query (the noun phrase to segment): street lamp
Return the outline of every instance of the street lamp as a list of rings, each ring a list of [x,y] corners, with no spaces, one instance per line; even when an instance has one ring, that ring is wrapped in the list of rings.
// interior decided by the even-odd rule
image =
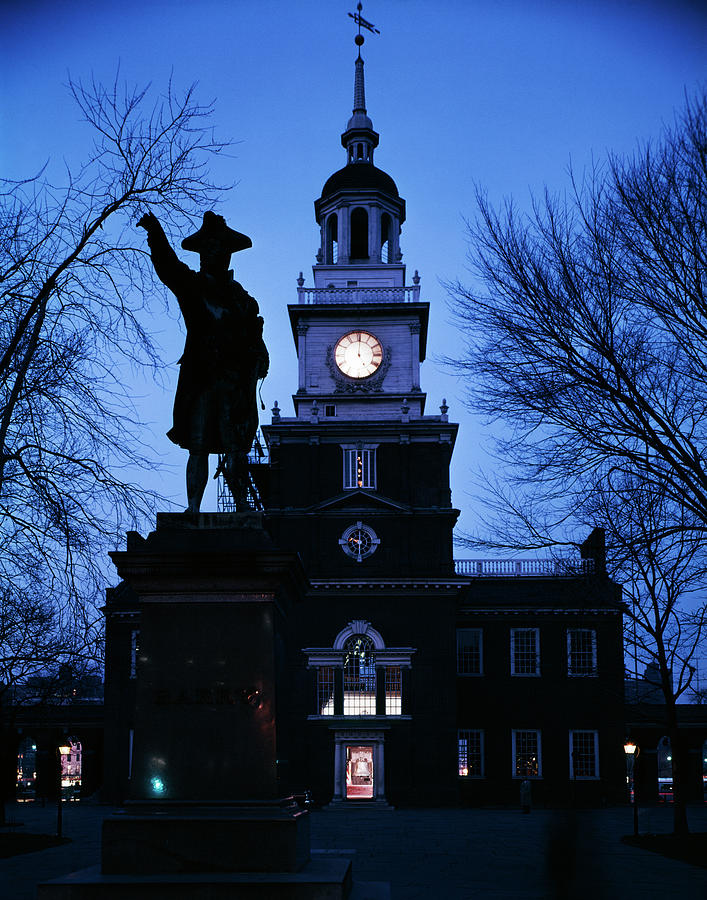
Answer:
[[[640,751],[637,745],[628,738],[624,746],[624,751],[628,761],[630,758],[630,764],[628,767],[631,773],[631,782],[633,789],[633,818],[634,836],[638,836],[638,811],[636,783],[637,767],[637,762]]]

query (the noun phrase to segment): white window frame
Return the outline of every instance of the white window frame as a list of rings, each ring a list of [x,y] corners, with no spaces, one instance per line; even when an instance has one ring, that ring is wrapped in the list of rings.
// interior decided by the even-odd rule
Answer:
[[[474,729],[464,728],[457,731],[457,770],[459,778],[465,780],[479,780],[485,778],[485,760],[484,729]],[[480,770],[479,774],[474,775],[470,774],[463,775],[459,772],[460,764],[459,753],[460,755],[460,742],[465,739],[468,741],[471,734],[479,735]],[[468,761],[468,742],[467,744],[467,763]]]
[[[543,778],[542,761],[542,741],[540,729],[524,728],[512,729],[512,757],[511,761],[512,777],[517,780],[526,779],[539,780]],[[535,733],[537,737],[537,751],[538,771],[538,775],[520,775],[516,774],[516,749],[517,735],[521,733]]]
[[[332,666],[316,666],[317,715],[322,716],[331,716],[335,715],[336,681],[336,667]],[[331,686],[331,693],[329,701],[326,705],[322,704],[323,697],[325,692]],[[331,679],[324,680],[322,676],[325,671],[331,675]]]
[[[376,447],[364,446],[357,447],[343,446],[343,490],[354,490],[358,489],[371,490],[376,490],[377,483],[376,462]],[[356,474],[359,456],[361,458],[362,474],[362,484],[359,486]]]
[[[541,673],[540,650],[540,628],[510,628],[510,675],[517,677],[540,677]],[[533,632],[535,636],[535,651],[536,663],[534,672],[516,672],[515,642],[514,637],[517,632]]]
[[[595,781],[600,779],[599,740],[597,730],[589,729],[571,729],[569,732],[569,769],[570,779],[584,781]],[[579,775],[575,776],[574,769],[574,738],[575,734],[589,734],[593,735],[594,751],[594,775]]]
[[[484,674],[483,645],[483,629],[479,628],[456,628],[456,667],[457,675],[465,677],[478,677]],[[478,637],[479,663],[479,672],[470,672],[462,671],[460,655],[461,643],[460,638],[462,633],[476,633]]]
[[[578,678],[595,677],[598,675],[597,664],[597,638],[596,629],[580,627],[574,627],[566,629],[567,661],[567,677]],[[587,672],[575,672],[571,671],[572,656],[571,649],[572,633],[583,632],[591,634],[591,652],[592,656],[591,667],[591,671]]]

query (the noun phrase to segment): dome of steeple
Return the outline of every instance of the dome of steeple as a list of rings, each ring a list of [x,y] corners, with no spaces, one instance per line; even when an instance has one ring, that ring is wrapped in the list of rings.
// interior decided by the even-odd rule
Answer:
[[[399,197],[398,189],[393,179],[386,173],[370,163],[364,162],[347,165],[330,176],[322,189],[321,200],[328,198],[340,191],[379,191],[395,198]]]

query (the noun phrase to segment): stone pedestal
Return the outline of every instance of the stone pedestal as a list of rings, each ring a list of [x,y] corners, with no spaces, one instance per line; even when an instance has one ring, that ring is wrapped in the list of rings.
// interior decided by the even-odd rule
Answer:
[[[277,752],[287,737],[278,726],[277,707],[287,691],[288,614],[303,595],[306,582],[298,555],[276,550],[257,512],[228,514],[158,515],[157,529],[146,538],[129,532],[127,550],[111,554],[119,574],[140,598],[140,624],[130,800],[123,812],[104,821],[101,870],[89,870],[39,887],[38,898],[100,898],[307,897],[346,898],[352,885],[349,860],[310,860],[308,816],[291,798],[279,798]]]

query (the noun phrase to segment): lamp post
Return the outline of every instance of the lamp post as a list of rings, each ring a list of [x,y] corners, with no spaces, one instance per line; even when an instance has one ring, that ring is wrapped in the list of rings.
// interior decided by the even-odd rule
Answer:
[[[57,813],[57,837],[62,837],[63,823],[63,801],[62,779],[63,771],[62,758],[66,756],[70,753],[71,748],[65,745],[57,746],[58,778]]]
[[[633,820],[634,836],[638,836],[638,809],[636,784],[637,762],[640,751],[637,745],[628,739],[624,745],[624,751],[628,761],[630,759],[629,769],[631,774],[631,783],[633,790]]]

